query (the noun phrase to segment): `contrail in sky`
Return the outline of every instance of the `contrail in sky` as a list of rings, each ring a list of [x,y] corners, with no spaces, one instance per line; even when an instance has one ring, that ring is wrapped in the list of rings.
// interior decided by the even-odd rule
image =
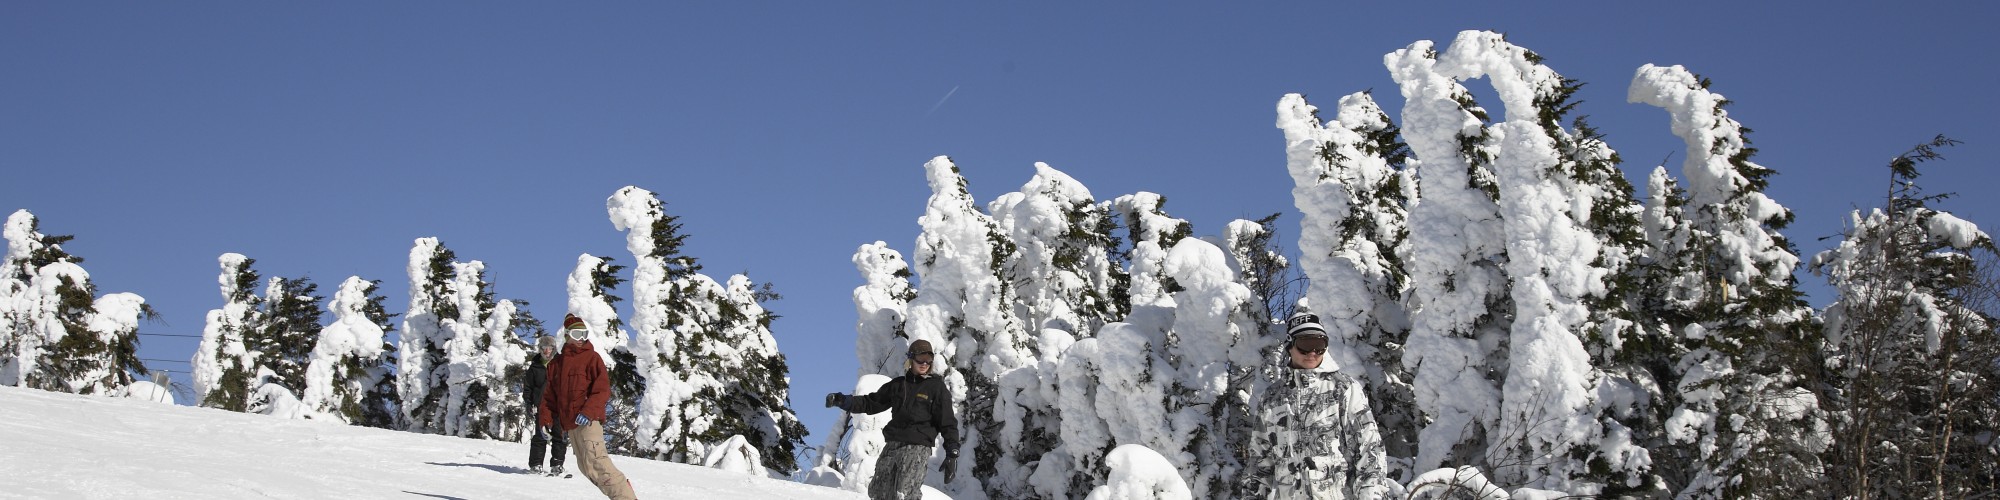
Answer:
[[[958,90],[959,86],[955,86],[942,98],[924,115],[926,118],[936,111],[940,107]]]

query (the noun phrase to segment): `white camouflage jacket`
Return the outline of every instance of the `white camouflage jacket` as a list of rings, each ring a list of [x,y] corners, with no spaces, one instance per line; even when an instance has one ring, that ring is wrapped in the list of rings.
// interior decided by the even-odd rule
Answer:
[[[1376,499],[1385,492],[1386,455],[1362,385],[1324,364],[1318,369],[1287,369],[1268,389],[1257,412],[1257,427],[1248,450],[1252,459],[1243,492],[1250,498],[1291,499]]]

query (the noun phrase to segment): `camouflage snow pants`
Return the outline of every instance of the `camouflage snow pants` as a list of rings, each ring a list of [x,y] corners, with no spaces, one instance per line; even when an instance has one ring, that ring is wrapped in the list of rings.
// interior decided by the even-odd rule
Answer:
[[[922,496],[921,489],[927,474],[927,462],[932,452],[933,447],[890,441],[877,460],[873,476],[868,488],[870,500],[920,500]]]

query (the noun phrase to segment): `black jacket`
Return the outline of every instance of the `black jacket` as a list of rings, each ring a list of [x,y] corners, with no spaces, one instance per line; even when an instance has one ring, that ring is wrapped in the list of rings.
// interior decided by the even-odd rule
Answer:
[[[956,452],[959,446],[958,424],[952,404],[951,393],[940,376],[923,376],[907,373],[884,384],[874,393],[848,398],[842,408],[849,412],[872,414],[887,410],[893,410],[890,421],[882,431],[887,441],[929,446],[933,445],[942,433],[946,452]]]
[[[524,397],[527,406],[532,412],[538,407],[547,383],[548,367],[547,361],[538,352],[531,355],[523,384]]]

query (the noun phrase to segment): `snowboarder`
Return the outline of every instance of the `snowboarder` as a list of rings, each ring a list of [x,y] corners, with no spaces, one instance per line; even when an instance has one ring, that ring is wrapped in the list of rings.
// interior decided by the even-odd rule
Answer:
[[[1288,320],[1288,339],[1285,345],[1287,367],[1262,398],[1249,452],[1252,456],[1244,491],[1245,497],[1281,499],[1373,499],[1385,494],[1386,454],[1362,386],[1324,360],[1329,340],[1316,315],[1299,313]]]
[[[529,463],[531,471],[557,477],[565,476],[563,467],[568,443],[564,434],[551,426],[537,424],[533,430],[534,434],[530,441]],[[526,407],[535,412],[539,421],[540,405],[548,376],[548,363],[553,361],[557,348],[556,336],[541,336],[537,342],[537,353],[531,357],[523,384]],[[547,470],[543,468],[545,454],[549,458]]]
[[[838,393],[827,394],[826,405],[849,412],[869,414],[892,410],[890,422],[882,430],[888,443],[879,458],[868,491],[872,500],[919,500],[925,476],[925,466],[937,438],[942,434],[945,454],[941,469],[945,483],[951,482],[956,471],[960,439],[950,391],[934,365],[936,358],[929,341],[920,339],[911,343],[906,353],[906,373],[884,384],[875,393],[855,396]]]
[[[563,325],[564,335],[568,340],[561,352],[550,365],[547,383],[537,411],[537,423],[543,427],[561,426],[574,450],[580,471],[608,497],[617,500],[627,500],[637,498],[629,481],[611,461],[603,437],[603,424],[606,405],[610,397],[609,372],[589,340],[589,331],[585,322],[572,314],[565,317]]]

